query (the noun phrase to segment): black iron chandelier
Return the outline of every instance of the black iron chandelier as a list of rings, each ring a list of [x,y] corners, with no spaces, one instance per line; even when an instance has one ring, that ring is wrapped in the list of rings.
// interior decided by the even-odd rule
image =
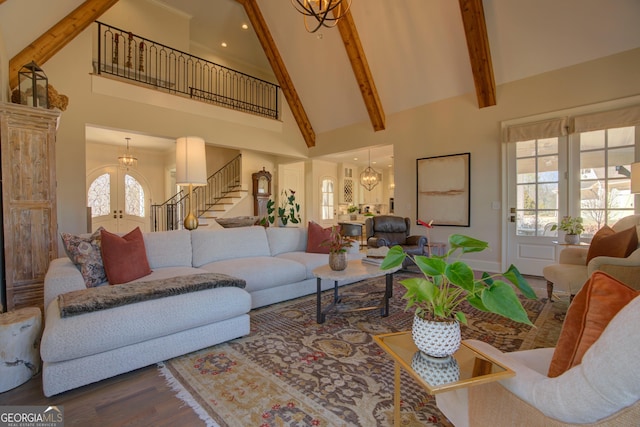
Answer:
[[[344,16],[348,11],[351,4],[351,0],[291,0],[291,2],[298,12],[304,15],[304,22],[306,30],[311,33],[315,32],[323,26],[329,28],[333,27],[337,24],[338,20]],[[308,18],[313,18],[316,22],[311,22],[312,25],[309,25]]]

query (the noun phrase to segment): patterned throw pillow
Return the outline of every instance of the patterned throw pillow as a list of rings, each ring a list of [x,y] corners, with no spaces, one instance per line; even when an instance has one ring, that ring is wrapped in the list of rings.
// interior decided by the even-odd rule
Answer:
[[[95,287],[107,281],[102,259],[101,250],[101,232],[103,228],[102,226],[91,235],[84,237],[66,233],[60,233],[67,255],[80,271],[84,279],[87,288]]]

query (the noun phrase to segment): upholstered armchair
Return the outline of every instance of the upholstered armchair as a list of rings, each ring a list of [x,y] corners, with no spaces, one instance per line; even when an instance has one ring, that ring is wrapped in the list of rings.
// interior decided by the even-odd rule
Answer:
[[[604,255],[606,251],[595,251],[603,255],[594,256],[587,262],[589,250],[594,248],[574,246],[565,247],[560,253],[558,264],[549,265],[543,269],[543,275],[547,281],[547,291],[550,302],[554,288],[568,292],[571,297],[577,293],[594,271],[599,270],[615,274],[618,270],[632,271],[627,267],[640,267],[640,245],[636,244],[636,249],[629,255],[625,257],[609,256]],[[631,215],[621,219],[611,227],[616,234],[640,225],[640,215]],[[640,287],[640,277],[630,274],[624,282],[631,286]],[[592,239],[592,246],[596,243],[597,235]]]
[[[367,245],[372,248],[387,247],[398,245],[402,246],[405,252],[412,255],[424,255],[424,246],[428,243],[426,236],[418,235],[410,235],[410,219],[396,216],[386,215],[381,215],[367,218],[365,223],[366,227]]]
[[[608,287],[590,290],[595,299],[580,310],[577,306],[586,302],[583,298],[576,307],[575,317],[570,315],[573,305],[584,295],[577,295],[566,317],[557,347],[563,350],[559,357],[554,348],[542,348],[504,353],[487,343],[471,340],[470,344],[484,354],[500,362],[514,371],[515,377],[446,392],[436,395],[437,406],[456,427],[477,426],[503,426],[552,427],[581,425],[598,426],[638,426],[640,421],[640,370],[636,369],[637,363],[637,352],[640,347],[640,297],[629,288],[611,297]],[[568,364],[566,358],[576,354],[582,349],[580,360],[570,360]],[[610,310],[611,299],[619,310]],[[594,341],[584,350],[585,341]],[[564,362],[566,370],[557,370]],[[570,319],[578,320],[579,324],[571,323]],[[599,281],[608,280],[600,276]]]

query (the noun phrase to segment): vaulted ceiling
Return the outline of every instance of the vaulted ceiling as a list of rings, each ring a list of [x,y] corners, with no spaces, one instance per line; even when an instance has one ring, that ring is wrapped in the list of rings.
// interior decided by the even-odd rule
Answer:
[[[384,129],[386,117],[398,112],[447,98],[474,93],[474,108],[489,108],[494,103],[500,103],[500,91],[495,92],[492,84],[498,85],[635,48],[640,47],[640,2],[636,0],[540,0],[530,1],[494,0],[353,0],[349,15],[337,28],[323,29],[313,34],[307,33],[301,16],[288,0],[150,0],[190,15],[190,41],[270,74],[288,92],[287,99],[308,145],[314,145],[314,135],[357,123],[367,123],[374,130]],[[78,5],[90,4],[86,17],[115,0],[77,0]],[[250,24],[250,31],[239,30],[242,23]],[[227,48],[220,48],[221,41],[227,41]]]

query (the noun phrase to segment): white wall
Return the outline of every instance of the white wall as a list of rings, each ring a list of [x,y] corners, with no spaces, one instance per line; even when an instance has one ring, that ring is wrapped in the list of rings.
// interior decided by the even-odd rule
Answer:
[[[491,250],[469,256],[476,267],[492,271],[500,271],[501,245],[501,226],[504,219],[501,211],[492,209],[492,201],[502,202],[500,121],[637,95],[640,94],[640,48],[630,51],[507,84],[497,87],[497,106],[478,109],[475,92],[388,116],[386,131],[373,132],[369,123],[363,123],[318,135],[316,146],[310,150],[311,157],[352,148],[386,144],[392,141],[394,145],[395,194],[395,214],[416,218],[416,158],[471,152],[471,227],[436,227],[431,231],[433,241],[445,241],[450,234],[463,233],[489,242]],[[413,226],[412,232],[426,234],[424,228]]]

